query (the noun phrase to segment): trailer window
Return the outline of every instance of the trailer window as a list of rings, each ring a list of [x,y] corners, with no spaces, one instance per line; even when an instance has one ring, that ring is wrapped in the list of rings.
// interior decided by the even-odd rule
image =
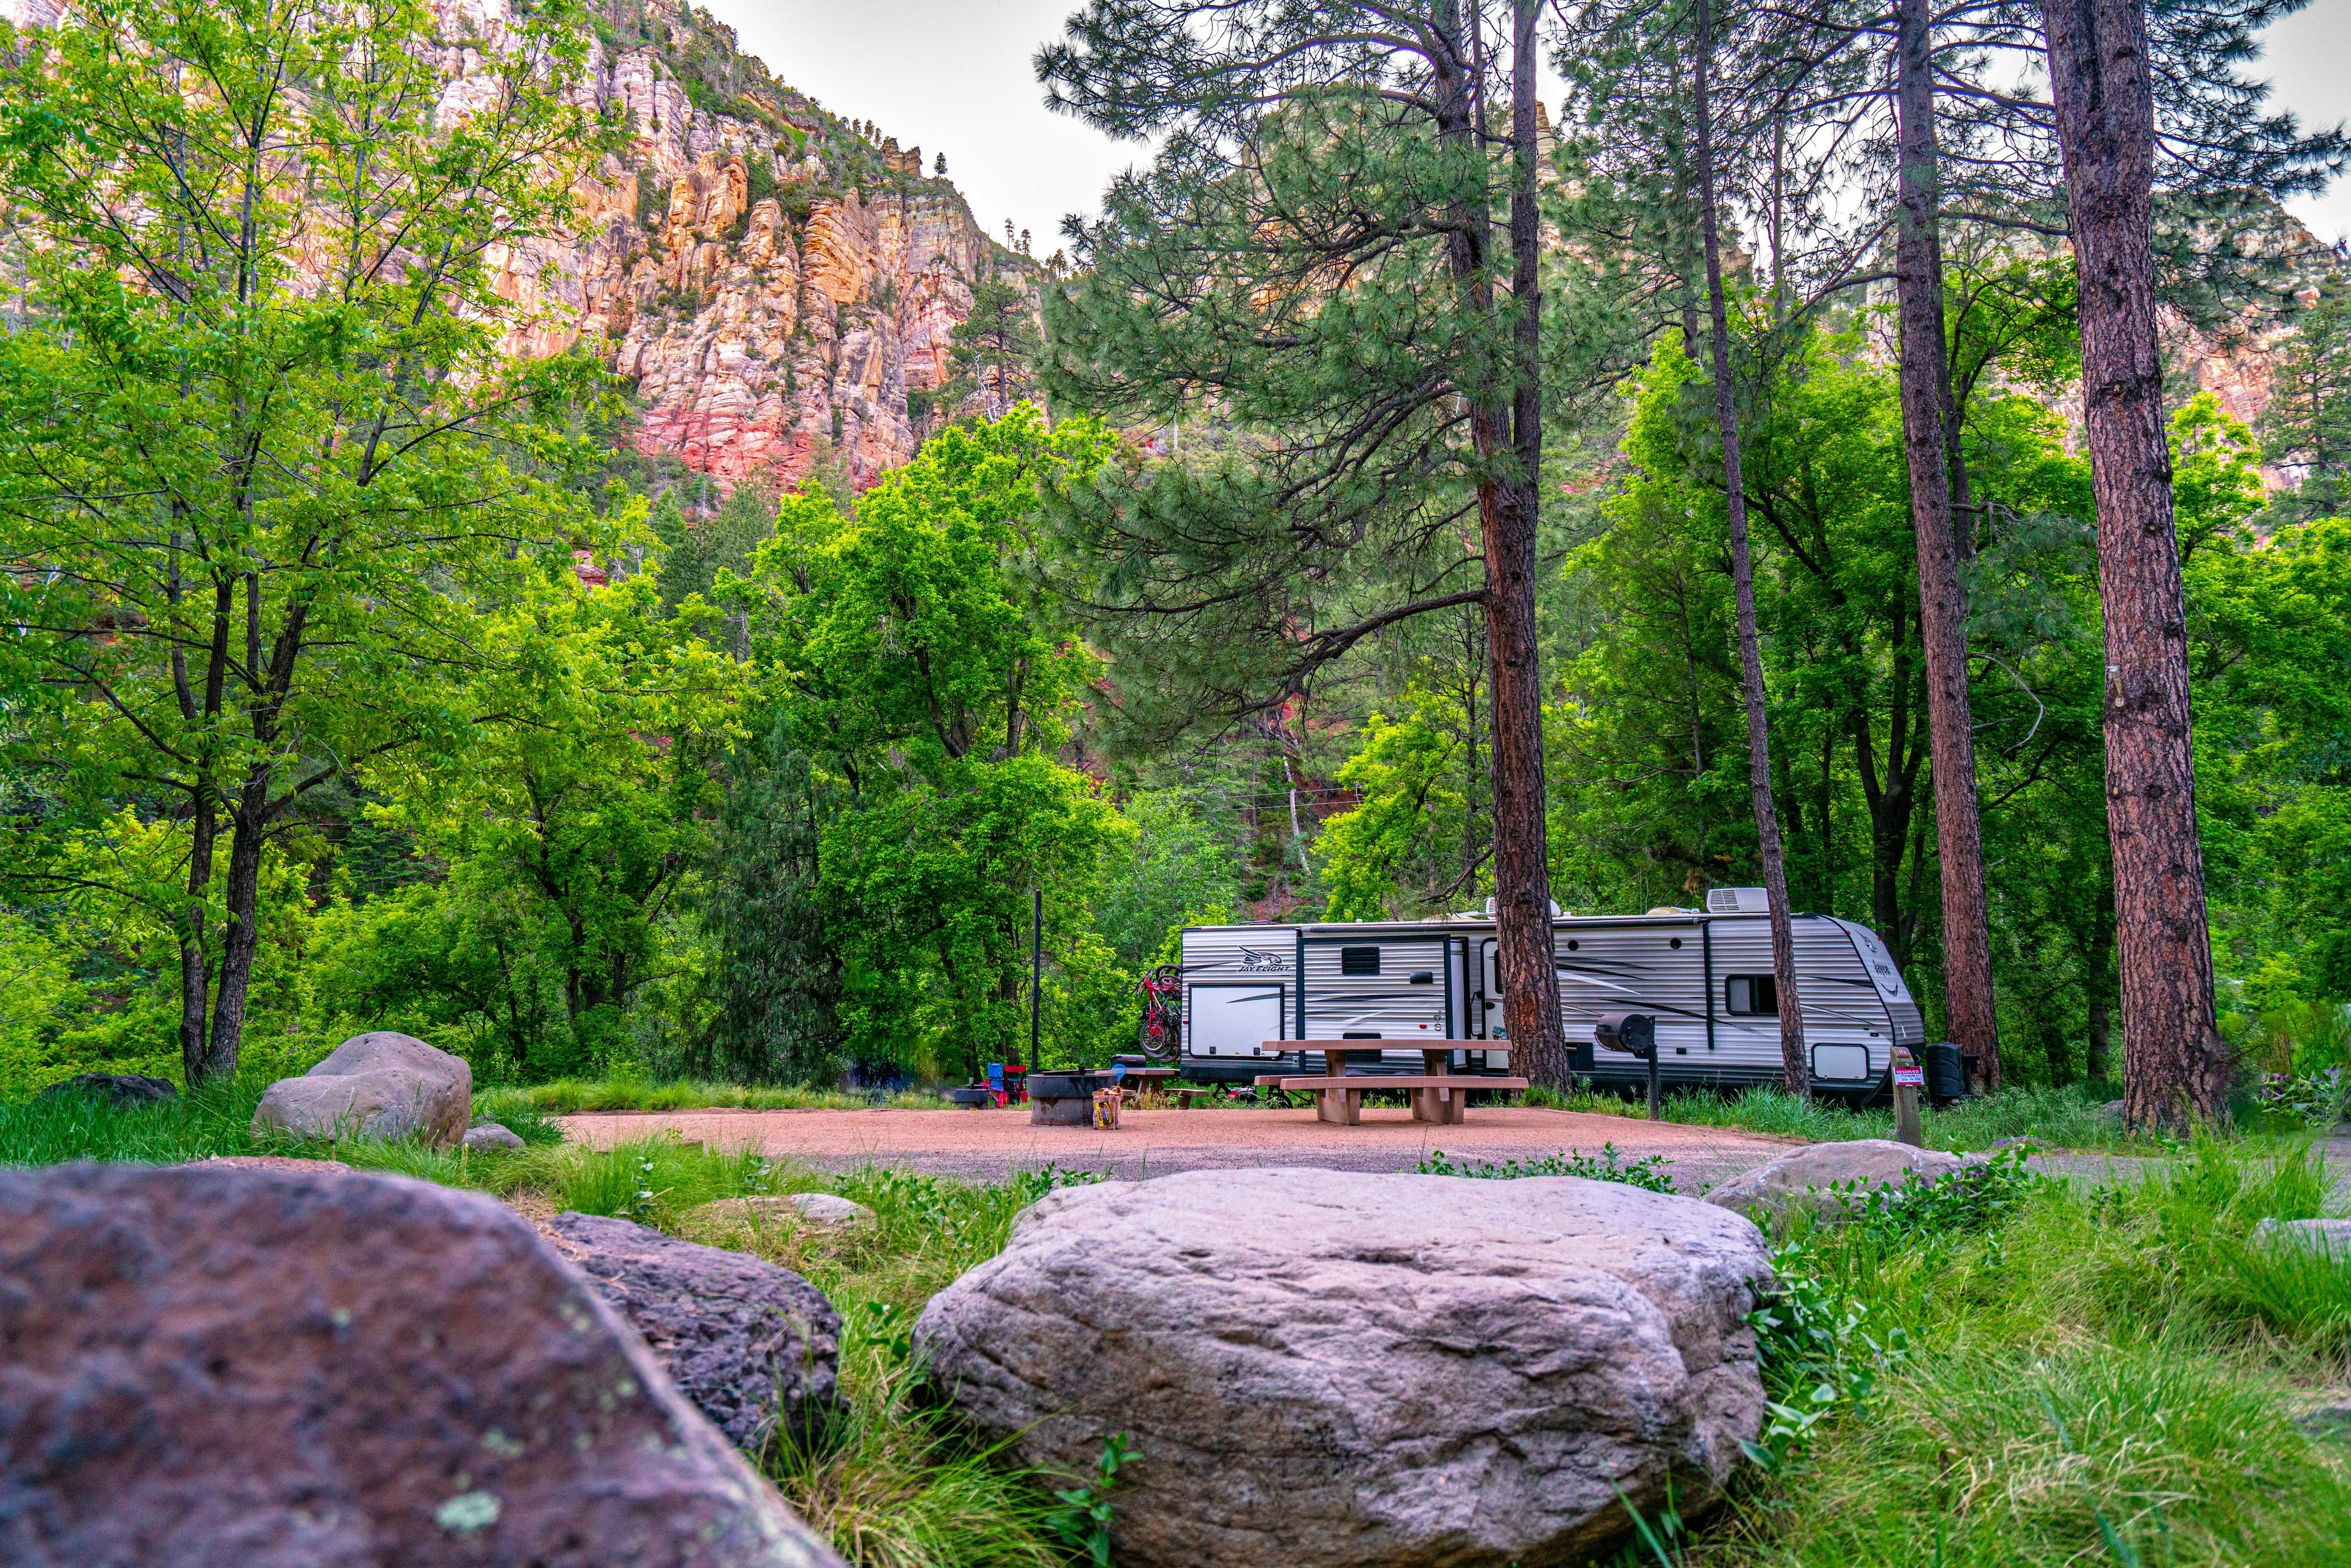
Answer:
[[[1381,973],[1380,948],[1373,946],[1350,946],[1340,948],[1341,970],[1342,976],[1377,976]]]
[[[1725,978],[1725,1009],[1729,1014],[1740,1016],[1777,1015],[1776,978],[1771,975],[1731,975]]]

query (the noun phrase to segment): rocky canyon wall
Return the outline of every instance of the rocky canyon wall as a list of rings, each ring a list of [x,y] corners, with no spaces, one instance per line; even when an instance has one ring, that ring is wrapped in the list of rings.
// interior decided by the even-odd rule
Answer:
[[[738,53],[732,32],[694,8],[660,0],[605,0],[580,93],[626,117],[631,146],[579,191],[579,230],[562,241],[518,247],[496,258],[501,294],[537,309],[508,341],[515,353],[543,356],[582,343],[635,386],[641,415],[632,438],[647,456],[672,455],[727,488],[744,481],[786,488],[827,464],[859,488],[912,456],[925,434],[964,409],[948,404],[950,333],[970,312],[976,281],[1036,277],[1034,263],[989,239],[948,180],[924,174],[921,152],[827,112]],[[437,0],[448,81],[441,112],[464,114],[485,53],[498,48],[512,15],[508,0]]]

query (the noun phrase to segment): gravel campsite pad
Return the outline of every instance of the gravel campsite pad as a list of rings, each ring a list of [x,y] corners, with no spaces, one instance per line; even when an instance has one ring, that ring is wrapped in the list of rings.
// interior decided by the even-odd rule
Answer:
[[[1025,1110],[812,1110],[580,1113],[560,1119],[567,1138],[601,1147],[667,1132],[721,1149],[744,1149],[839,1170],[874,1163],[968,1179],[1000,1179],[1012,1167],[1060,1166],[1132,1178],[1199,1169],[1301,1166],[1381,1173],[1410,1169],[1438,1149],[1460,1162],[1525,1160],[1572,1149],[1596,1155],[1609,1144],[1628,1159],[1665,1155],[1678,1187],[1690,1193],[1763,1162],[1793,1142],[1759,1134],[1600,1114],[1522,1107],[1478,1107],[1460,1126],[1415,1123],[1405,1109],[1367,1109],[1359,1127],[1319,1124],[1311,1109],[1128,1111],[1118,1131],[1033,1125]]]

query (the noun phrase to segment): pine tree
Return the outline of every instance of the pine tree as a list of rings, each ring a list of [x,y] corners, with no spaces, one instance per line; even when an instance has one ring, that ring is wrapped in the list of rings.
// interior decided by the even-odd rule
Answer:
[[[2164,409],[2152,211],[2156,129],[2143,0],[2044,0],[2048,57],[2080,284],[2085,444],[2091,457],[2099,527],[2099,572],[2105,632],[2105,736],[2126,1048],[2126,1117],[2134,1127],[2227,1119],[2228,1054],[2218,1030],[2191,742],[2185,605]]]
[[[1095,0],[1037,60],[1053,104],[1115,135],[1160,138],[1156,161],[1112,185],[1101,222],[1082,228],[1078,276],[1047,296],[1055,347],[1048,390],[1123,420],[1164,425],[1188,405],[1208,413],[1219,434],[1120,484],[1102,482],[1062,518],[1073,592],[1113,655],[1127,722],[1172,725],[1294,710],[1323,668],[1408,617],[1474,602],[1487,616],[1499,969],[1508,1030],[1533,1077],[1558,1084],[1569,1071],[1553,972],[1534,591],[1541,457],[1536,0],[1299,7],[1267,0]]]
[[[1831,302],[1855,277],[1883,265],[1875,235],[1890,228],[1901,340],[1900,364],[1934,753],[1947,1024],[1996,1088],[2001,1077],[1975,767],[1966,596],[1959,571],[1992,501],[1970,493],[1964,393],[1981,381],[1980,278],[1958,299],[1944,286],[1944,246],[1955,231],[2002,256],[2015,233],[2064,234],[2048,109],[2019,94],[2001,63],[2038,42],[2032,12],[1996,2],[1930,9],[1922,0],[1816,0],[1802,8],[1744,8],[1722,35],[1737,57],[1729,68],[1729,148],[1771,246],[1774,304]],[[2345,152],[2339,133],[2304,134],[2290,117],[2262,113],[2262,87],[2237,75],[2255,26],[2283,13],[2272,0],[2222,0],[2215,5],[2159,5],[2149,45],[2158,61],[2152,112],[2164,131],[2161,193],[2154,208],[2158,286],[2169,308],[2204,322],[2275,307],[2289,259],[2279,251],[2274,197],[2313,188]],[[1562,60],[1609,127],[1649,117],[1659,94],[1609,89],[1606,67]],[[1868,153],[1841,169],[1789,168],[1787,155],[1821,131]],[[1646,7],[1593,5],[1578,15],[1585,38],[1637,36]],[[1993,263],[2003,290],[2033,279],[2032,268]],[[1855,211],[1857,177],[1862,226],[1820,222],[1838,206]],[[2069,287],[2051,291],[2049,309],[2071,311]],[[1653,226],[1675,208],[1658,201],[1640,214]],[[1963,379],[1953,374],[1960,346],[1972,356]],[[1823,190],[1842,188],[1844,202],[1822,205]],[[1890,62],[1875,60],[1882,39],[1894,45]]]
[[[2276,509],[2295,521],[2351,513],[2351,298],[2343,277],[2327,277],[2318,301],[2302,315],[2296,333],[2279,352],[2271,378],[2270,401],[2262,421],[2265,459],[2295,480],[2294,488],[2276,503]]]
[[[673,609],[693,593],[710,599],[721,571],[745,573],[751,550],[775,533],[775,497],[755,484],[738,484],[714,514],[689,524],[675,503],[674,490],[665,492],[654,507],[651,521],[665,549],[659,570],[664,607]]]
[[[993,276],[973,284],[973,303],[965,319],[950,330],[949,377],[941,395],[952,408],[977,396],[984,418],[999,419],[1031,391],[1042,346],[1035,300],[1029,292],[1008,278]]]
[[[1943,925],[1945,1021],[1949,1035],[1976,1061],[1983,1087],[1996,1091],[2001,1082],[1969,679],[1967,594],[1958,569],[1961,554],[1973,554],[1974,519],[1966,512],[1964,465],[1949,359],[1941,240],[1942,172],[1937,131],[1937,81],[1932,11],[1928,0],[1895,0],[1896,267],[1900,335],[1899,376],[1919,585],[1919,616],[1928,696]],[[1970,543],[1963,552],[1957,534],[1963,528]]]

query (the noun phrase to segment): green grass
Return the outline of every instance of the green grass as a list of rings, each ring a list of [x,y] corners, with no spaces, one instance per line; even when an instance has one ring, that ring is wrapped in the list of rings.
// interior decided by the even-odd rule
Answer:
[[[1949,1226],[1866,1222],[1822,1230],[1792,1218],[1781,1262],[1795,1291],[1775,1310],[1792,1329],[1766,1341],[1773,1393],[1791,1411],[1824,1412],[1767,1473],[1750,1469],[1727,1513],[1661,1555],[1666,1562],[1736,1568],[2120,1564],[2137,1568],[2351,1563],[2351,1445],[2305,1435],[2293,1418],[2310,1405],[2350,1398],[2351,1262],[2251,1239],[2259,1218],[2315,1215],[2337,1202],[2321,1161],[2306,1148],[2262,1156],[2237,1145],[2206,1142],[2137,1183],[2101,1186],[2034,1180],[2005,1207],[1949,1207]]]
[[[257,1152],[248,1128],[266,1082],[246,1080],[225,1089],[199,1092],[120,1112],[98,1097],[72,1094],[0,1104],[0,1165],[49,1165],[84,1157],[163,1163]]]
[[[943,1103],[937,1094],[915,1092],[882,1095],[790,1087],[757,1086],[690,1080],[654,1082],[635,1078],[573,1079],[525,1086],[496,1086],[478,1090],[475,1099],[475,1112],[504,1121],[507,1113],[528,1111],[553,1117],[583,1112],[668,1111],[712,1108],[771,1109],[859,1109],[878,1106],[939,1109]]]
[[[2135,1135],[2102,1113],[2103,1101],[2086,1086],[2011,1089],[1942,1110],[1922,1110],[1922,1128],[1928,1146],[1950,1152],[1976,1152],[2030,1135],[2050,1148],[2152,1153],[2172,1146],[2161,1140]],[[1665,1096],[1660,1105],[1662,1120],[1823,1141],[1893,1137],[1895,1120],[1890,1105],[1857,1109],[1825,1096],[1808,1103],[1779,1088],[1766,1086],[1727,1096],[1702,1090],[1680,1090]],[[1525,1103],[1552,1108],[1624,1116],[1646,1116],[1646,1106],[1637,1100],[1586,1088],[1565,1093],[1539,1089],[1527,1092]]]
[[[164,1164],[255,1153],[313,1154],[317,1149],[298,1140],[256,1138],[251,1130],[252,1117],[269,1081],[242,1078],[228,1087],[196,1091],[170,1100],[120,1110],[92,1095],[67,1094],[0,1104],[0,1165],[48,1165],[85,1157]],[[527,1104],[508,1103],[496,1117],[528,1144],[544,1147],[560,1143],[560,1128]],[[339,1146],[338,1156],[367,1162],[367,1145]],[[477,1113],[486,1113],[483,1096],[475,1101]]]

